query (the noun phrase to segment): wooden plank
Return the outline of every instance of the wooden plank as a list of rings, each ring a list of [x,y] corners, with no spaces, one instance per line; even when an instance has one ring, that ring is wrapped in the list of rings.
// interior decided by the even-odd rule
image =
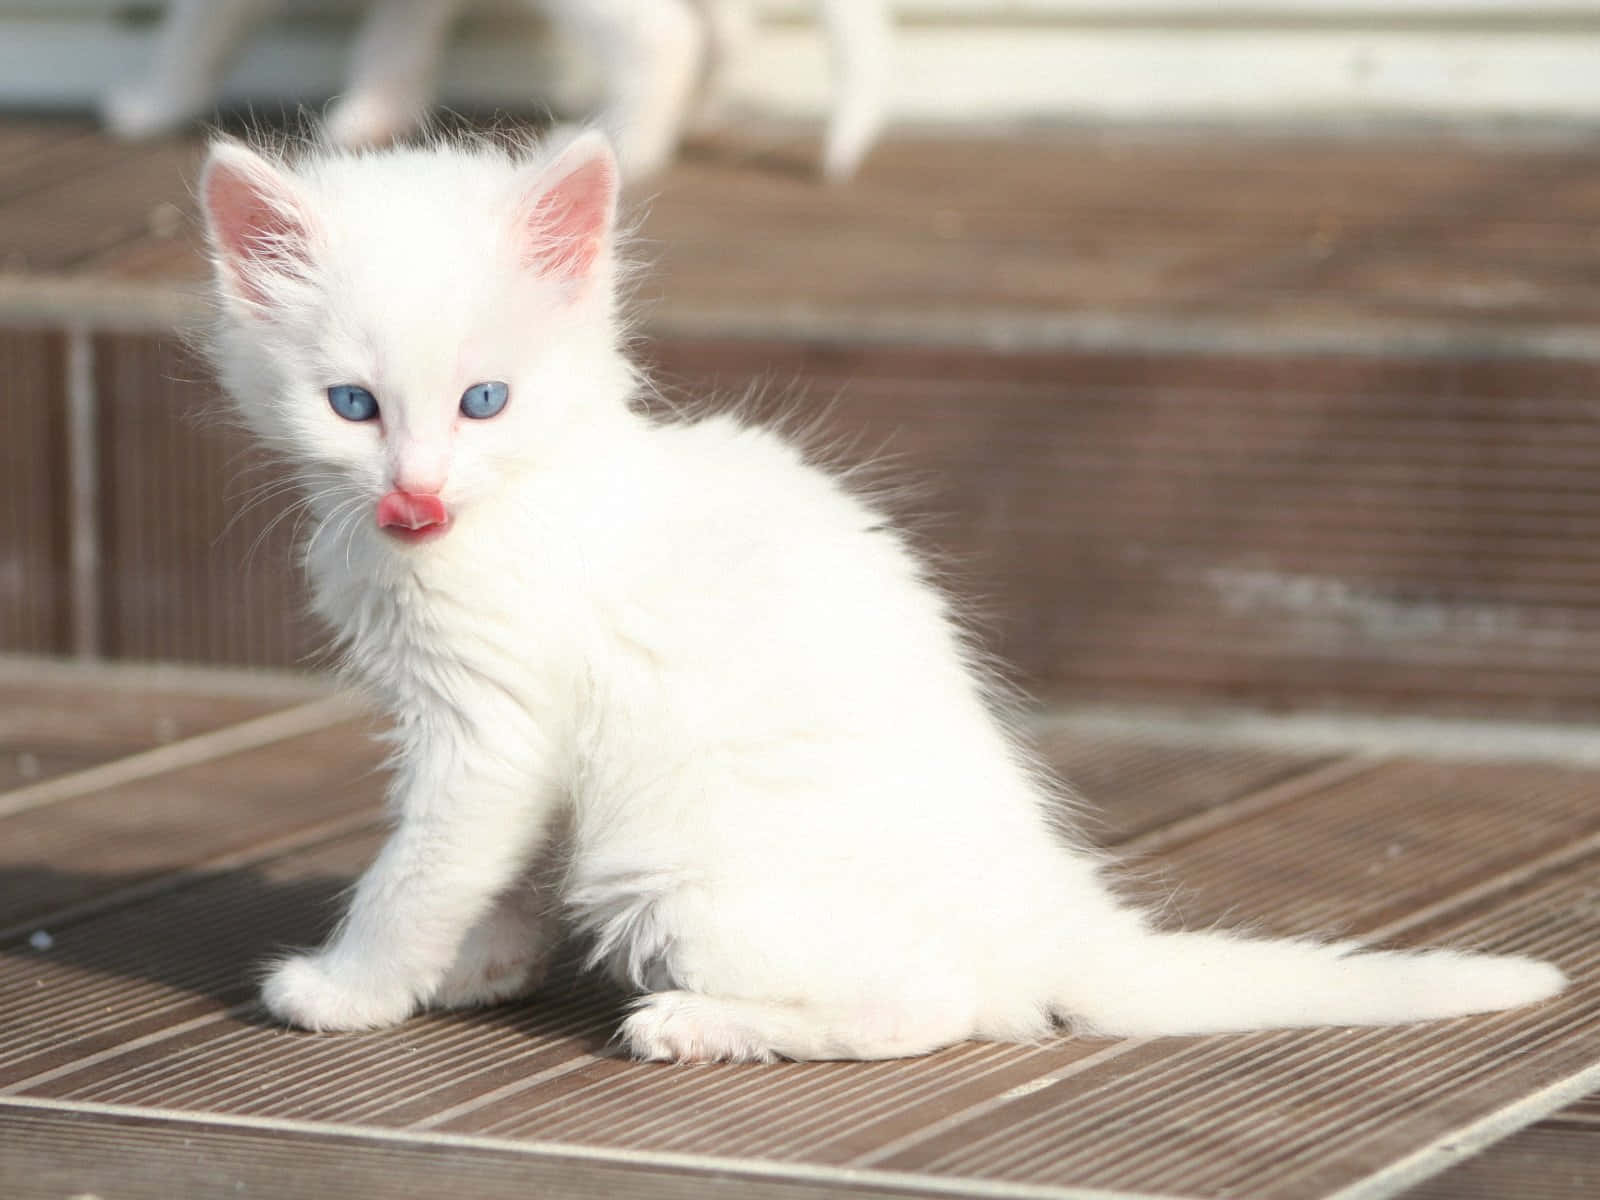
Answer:
[[[186,674],[168,669],[89,667],[30,657],[0,659],[0,812],[6,808],[5,797],[15,790],[129,755],[183,740],[329,694],[327,685],[308,678],[254,676],[247,680],[213,671]]]
[[[1145,130],[1109,138],[1068,131],[1043,131],[1000,138],[898,135],[887,140],[848,189],[820,188],[808,170],[814,149],[791,140],[723,138],[693,151],[651,189],[642,237],[656,271],[645,287],[660,314],[676,320],[696,312],[767,311],[775,329],[797,304],[824,312],[1134,314],[1182,319],[1228,315],[1264,328],[1363,325],[1378,337],[1398,320],[1495,325],[1577,321],[1600,305],[1583,258],[1597,253],[1583,233],[1594,220],[1600,157],[1584,147],[1500,144],[1487,156],[1476,147],[1392,140],[1358,143],[1288,136],[1199,140],[1178,131]],[[28,190],[6,207],[13,242],[0,242],[0,257],[33,273],[74,269],[116,277],[189,283],[203,275],[189,193],[199,153],[192,142],[133,152],[68,123],[61,139],[92,184],[75,177],[41,185],[20,166],[12,173]]]
[[[289,706],[289,701],[281,696],[212,694],[133,684],[111,675],[101,683],[0,676],[0,741],[63,747],[102,759],[191,737]]]
[[[132,161],[137,156],[137,148],[119,145],[97,132],[92,124],[81,119],[8,116],[0,126],[0,204],[8,207],[32,192],[50,189]]]
[[[247,1018],[253,1006],[255,968],[263,956],[286,945],[313,941],[332,924],[339,894],[376,848],[376,835],[355,835],[243,868],[219,872],[195,871],[154,899],[53,928],[51,948],[39,951],[22,935],[10,939],[0,957],[0,1007],[7,1015],[0,1029],[0,1090],[69,1070],[83,1070],[101,1059],[137,1052],[144,1039],[169,1040],[193,1025]],[[279,1031],[256,1025],[263,1039],[282,1040]]]
[[[0,441],[0,556],[6,568],[0,575],[0,652],[62,653],[69,647],[69,625],[66,493],[65,355],[63,338],[56,333],[0,330],[0,422],[7,434]]]
[[[384,752],[373,742],[371,721],[345,718],[322,730],[247,742],[244,746],[179,769],[130,780],[0,818],[0,930],[28,923],[53,924],[53,915],[220,856],[245,852],[260,844],[318,828],[333,820],[366,814],[375,820],[381,803],[383,780],[376,772]]]
[[[1532,1200],[1590,1200],[1600,1193],[1600,1131],[1547,1124],[1519,1133],[1491,1149],[1403,1193],[1406,1200]]]
[[[0,263],[10,272],[55,273],[85,258],[150,231],[153,220],[159,227],[168,222],[174,196],[181,197],[188,182],[196,176],[201,151],[195,141],[170,141],[135,147],[103,143],[82,163],[58,179],[40,186],[29,186],[3,203],[4,222],[0,224]]]
[[[1101,843],[1112,846],[1290,780],[1336,759],[1336,755],[1257,750],[1245,747],[1221,747],[1185,742],[1165,743],[1148,738],[1084,733],[1059,727],[1040,741],[1039,754],[1084,800],[1080,818],[1084,831]]]
[[[306,614],[296,541],[302,512],[279,470],[270,468],[237,427],[203,417],[220,403],[201,366],[172,341],[109,336],[95,341],[103,422],[103,530],[107,602],[103,641],[111,655],[132,659],[285,666],[325,661],[326,636]]]
[[[916,1181],[883,1182],[833,1173],[809,1176],[726,1164],[702,1166],[601,1156],[461,1139],[386,1137],[336,1129],[119,1112],[41,1106],[27,1101],[0,1100],[0,1191],[11,1200],[58,1200],[65,1196],[103,1195],[121,1200],[170,1200],[175,1196],[267,1195],[283,1200],[391,1200],[398,1196],[466,1195],[479,1200],[733,1200],[873,1200],[952,1193],[919,1186]]]

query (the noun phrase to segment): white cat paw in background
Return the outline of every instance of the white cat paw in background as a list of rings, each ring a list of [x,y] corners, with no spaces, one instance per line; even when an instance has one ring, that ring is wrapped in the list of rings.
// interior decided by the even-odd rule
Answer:
[[[351,150],[383,146],[409,134],[421,124],[424,110],[422,106],[369,93],[352,93],[335,102],[328,110],[323,127],[323,136],[331,145]]]
[[[115,89],[103,98],[100,108],[101,119],[108,131],[125,140],[142,140],[163,135],[185,127],[205,113],[210,105],[210,96],[198,98],[178,95],[163,90],[149,82]]]

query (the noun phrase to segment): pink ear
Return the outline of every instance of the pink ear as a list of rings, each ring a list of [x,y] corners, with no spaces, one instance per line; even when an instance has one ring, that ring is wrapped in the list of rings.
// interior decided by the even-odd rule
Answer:
[[[575,282],[589,278],[606,248],[614,221],[619,182],[616,160],[604,137],[596,133],[586,133],[577,139],[536,179],[521,210],[523,263],[552,278]]]
[[[259,305],[267,302],[271,276],[303,276],[309,264],[309,221],[290,181],[262,157],[236,143],[214,143],[201,180],[200,193],[208,228],[221,265],[244,298]]]

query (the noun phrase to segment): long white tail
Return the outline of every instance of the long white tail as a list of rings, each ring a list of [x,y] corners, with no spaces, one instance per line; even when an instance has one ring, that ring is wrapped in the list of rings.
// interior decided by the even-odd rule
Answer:
[[[841,181],[852,175],[875,140],[883,124],[887,99],[892,33],[891,19],[883,0],[821,0],[822,23],[829,41],[833,82],[833,107],[825,142],[823,168],[827,177]]]
[[[1225,933],[1151,933],[1108,947],[1069,979],[1058,992],[1058,1015],[1083,1031],[1118,1036],[1154,1036],[1247,1031],[1266,1028],[1323,1025],[1371,1025],[1417,1021],[1501,1010],[1546,999],[1563,989],[1566,977],[1553,965],[1527,958],[1435,950],[1415,952],[1365,951],[1350,943],[1256,940]]]

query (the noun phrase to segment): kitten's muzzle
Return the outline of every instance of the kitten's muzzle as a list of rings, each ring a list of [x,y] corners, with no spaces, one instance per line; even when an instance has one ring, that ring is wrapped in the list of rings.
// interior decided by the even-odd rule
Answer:
[[[403,541],[414,542],[425,540],[443,533],[449,525],[449,515],[439,495],[395,490],[384,495],[376,507],[377,525],[387,533]]]

